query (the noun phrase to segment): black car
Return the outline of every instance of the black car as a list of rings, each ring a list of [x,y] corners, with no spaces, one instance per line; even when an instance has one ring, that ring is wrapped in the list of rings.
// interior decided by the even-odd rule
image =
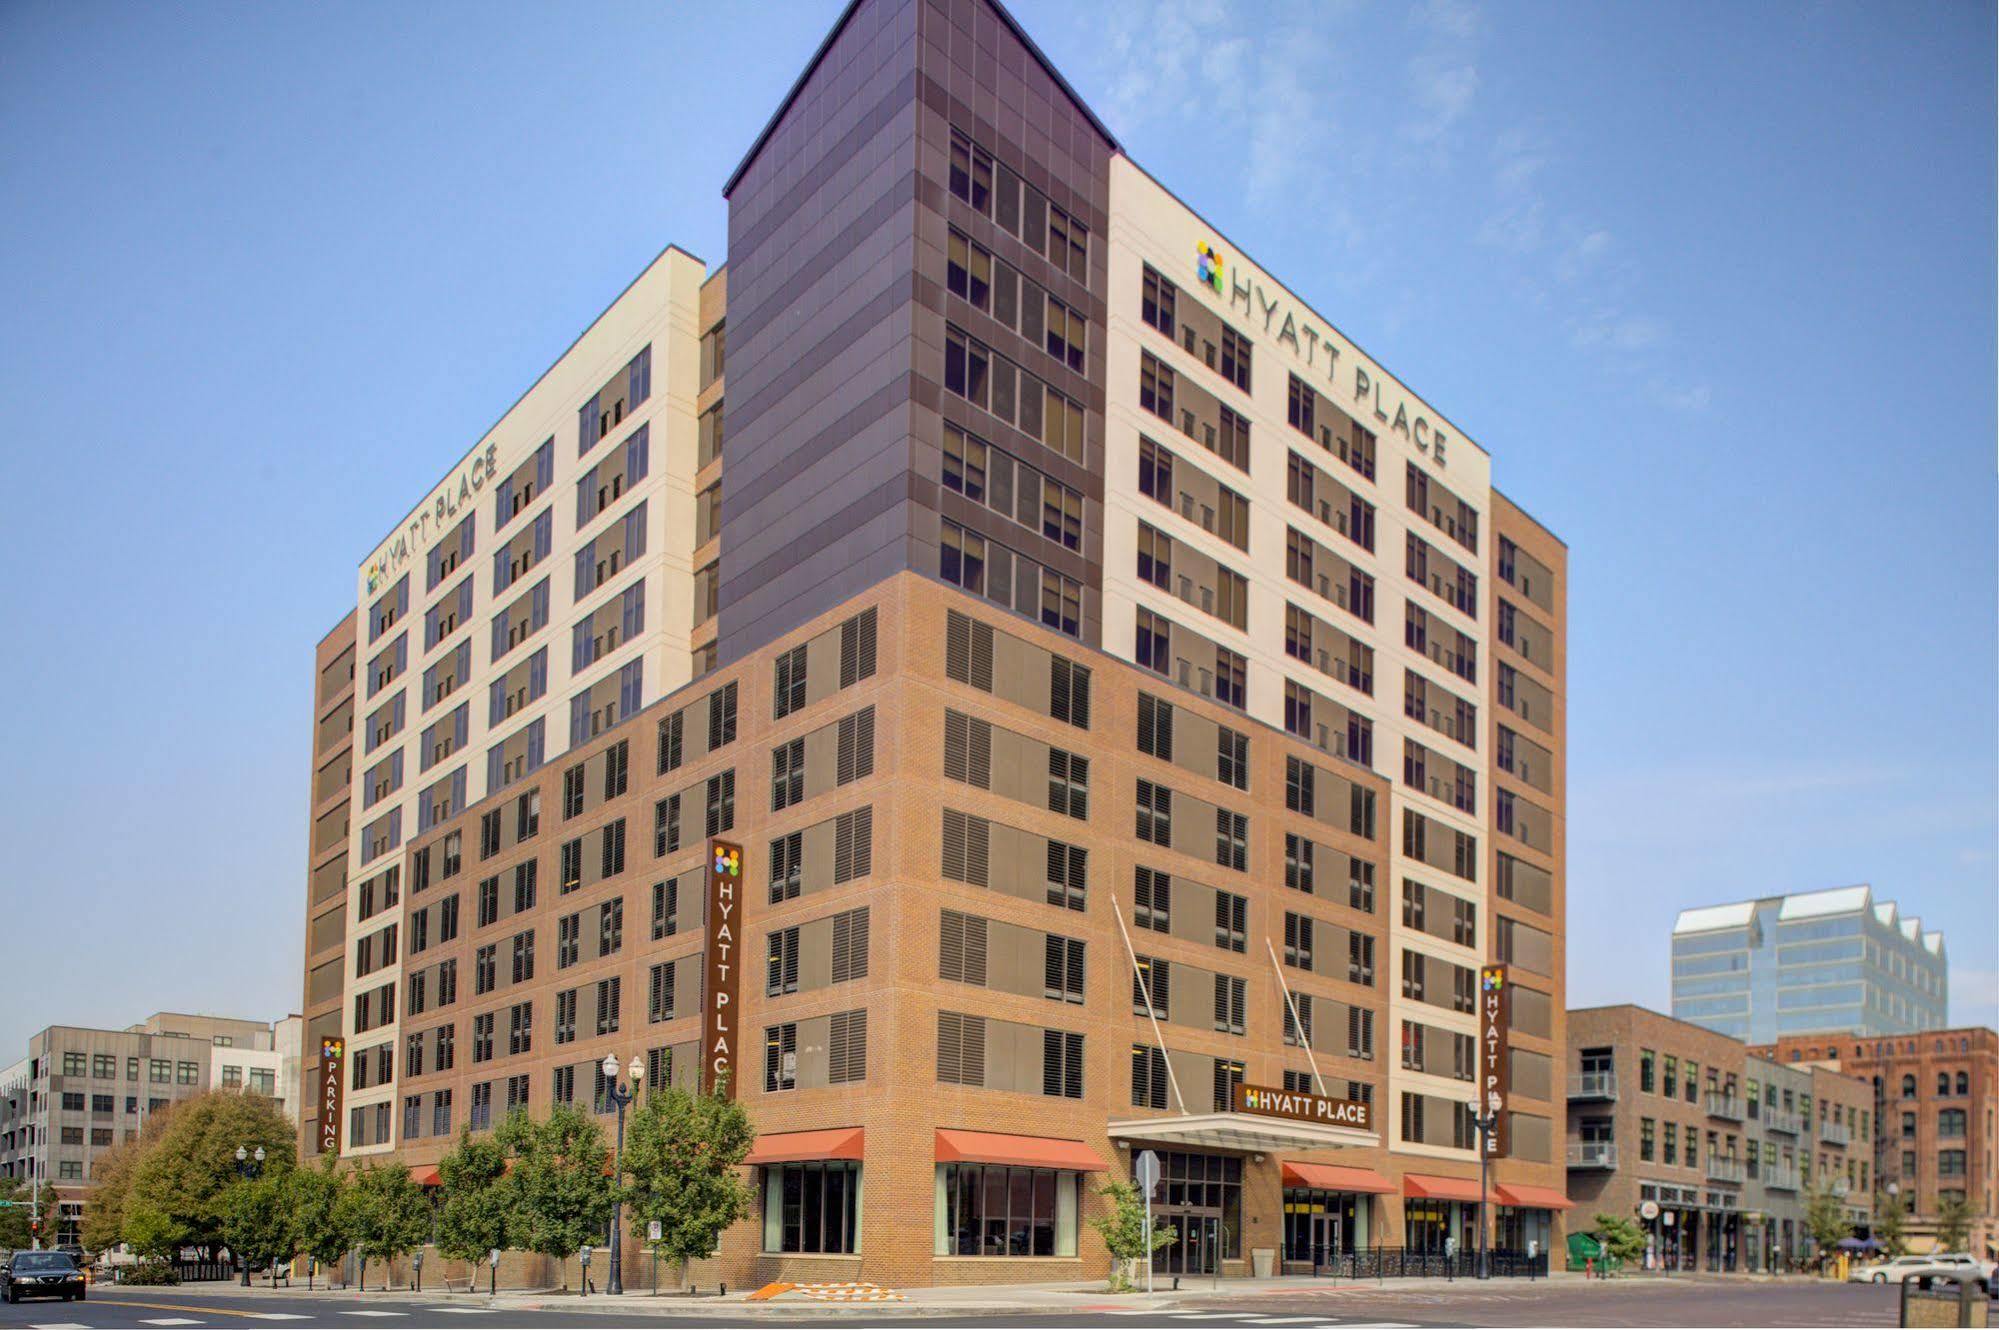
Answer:
[[[63,1301],[83,1300],[86,1295],[83,1272],[73,1257],[63,1251],[15,1251],[0,1267],[0,1293],[9,1304],[31,1297],[60,1297]]]

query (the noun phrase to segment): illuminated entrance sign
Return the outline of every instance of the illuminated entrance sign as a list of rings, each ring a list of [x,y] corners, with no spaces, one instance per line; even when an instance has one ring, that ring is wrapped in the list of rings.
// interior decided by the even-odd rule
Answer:
[[[1234,1107],[1237,1112],[1261,1116],[1283,1118],[1329,1126],[1371,1131],[1374,1126],[1373,1105],[1359,1100],[1337,1099],[1320,1095],[1239,1083],[1235,1088]]]

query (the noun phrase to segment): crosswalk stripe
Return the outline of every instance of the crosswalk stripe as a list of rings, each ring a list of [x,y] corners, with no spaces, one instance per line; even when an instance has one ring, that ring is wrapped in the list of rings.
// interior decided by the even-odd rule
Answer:
[[[240,1314],[248,1318],[271,1321],[289,1321],[310,1319],[307,1315],[294,1313],[272,1312],[246,1312]]]
[[[178,1326],[195,1326],[204,1324],[204,1322],[193,1319],[178,1317],[167,1317],[165,1318],[142,1318],[142,1323],[155,1326],[167,1327]]]
[[[441,1313],[452,1314],[491,1314],[497,1310],[496,1308],[484,1307],[440,1307],[435,1309]]]
[[[88,1330],[88,1328],[80,1323],[35,1323],[30,1325],[29,1330]]]
[[[380,1310],[349,1310],[339,1313],[345,1316],[379,1318],[406,1317],[408,1313],[398,1311]]]
[[[1250,1323],[1258,1325],[1325,1325],[1327,1320],[1322,1316],[1259,1316],[1252,1319]]]

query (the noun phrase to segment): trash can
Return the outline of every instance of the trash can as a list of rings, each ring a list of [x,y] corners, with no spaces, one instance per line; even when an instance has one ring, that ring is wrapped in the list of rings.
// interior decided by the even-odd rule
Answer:
[[[1266,1280],[1274,1275],[1276,1253],[1275,1248],[1259,1247],[1252,1249],[1251,1256],[1253,1277]]]
[[[1973,1278],[1937,1273],[1919,1273],[1904,1276],[1901,1285],[1899,1325],[1905,1327],[1984,1327],[1988,1325],[1988,1298]]]

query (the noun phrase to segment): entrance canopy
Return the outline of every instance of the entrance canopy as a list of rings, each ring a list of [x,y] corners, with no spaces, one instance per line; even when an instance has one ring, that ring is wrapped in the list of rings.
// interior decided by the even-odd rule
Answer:
[[[1331,1165],[1286,1160],[1282,1166],[1282,1183],[1287,1188],[1305,1188],[1337,1192],[1379,1194],[1392,1194],[1395,1189],[1394,1184],[1374,1170],[1360,1167]]]
[[[1377,1148],[1381,1140],[1376,1132],[1248,1113],[1228,1112],[1110,1121],[1107,1132],[1112,1139],[1186,1147],[1273,1153],[1289,1150],[1347,1147]]]

